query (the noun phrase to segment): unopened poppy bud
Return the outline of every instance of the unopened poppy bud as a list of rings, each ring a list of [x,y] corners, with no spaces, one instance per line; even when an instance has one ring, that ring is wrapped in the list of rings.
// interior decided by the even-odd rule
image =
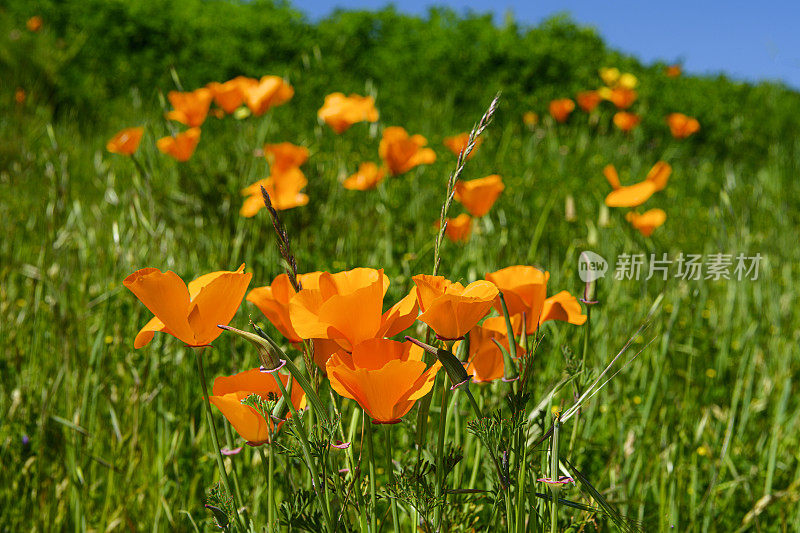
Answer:
[[[596,300],[597,284],[597,280],[591,280],[586,282],[583,295],[582,302],[587,305],[592,305],[598,303]]]
[[[258,335],[240,330],[229,326],[222,325],[218,325],[219,328],[230,331],[247,340],[256,347],[259,355],[259,359],[265,371],[275,370],[282,365],[281,360],[274,355],[272,348],[268,341]]]
[[[445,369],[448,376],[454,386],[460,385],[470,379],[469,375],[466,371],[461,361],[451,352],[440,348],[436,348],[406,335],[407,340],[419,346],[428,352],[435,355]]]

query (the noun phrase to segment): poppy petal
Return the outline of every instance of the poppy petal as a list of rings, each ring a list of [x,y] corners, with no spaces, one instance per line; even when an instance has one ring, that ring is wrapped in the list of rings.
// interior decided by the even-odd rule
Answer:
[[[170,331],[175,336],[189,345],[195,344],[195,336],[187,319],[190,302],[190,296],[187,287],[181,278],[172,271],[162,272],[155,268],[145,268],[131,274],[123,281],[123,285],[131,291]]]

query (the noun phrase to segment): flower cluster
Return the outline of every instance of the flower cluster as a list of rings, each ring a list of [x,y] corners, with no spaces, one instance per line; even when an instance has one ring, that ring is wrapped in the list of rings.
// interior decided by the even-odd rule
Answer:
[[[306,341],[313,343],[315,364],[328,376],[332,389],[342,396],[356,401],[376,423],[397,423],[418,400],[430,391],[441,363],[426,365],[421,348],[411,343],[392,340],[419,321],[430,327],[438,339],[451,344],[470,334],[470,350],[465,363],[475,382],[487,382],[503,377],[503,359],[495,342],[510,345],[499,294],[503,293],[514,334],[532,333],[546,320],[560,320],[580,325],[586,320],[576,299],[565,291],[546,298],[548,273],[522,264],[486,274],[486,280],[477,280],[465,286],[440,276],[418,275],[413,277],[414,286],[407,295],[384,311],[384,300],[390,281],[382,269],[358,268],[337,273],[314,272],[297,276],[298,292],[287,274],[279,274],[270,285],[252,289],[245,298],[256,306],[287,341],[296,345]],[[235,271],[207,273],[186,285],[175,273],[146,268],[129,275],[123,283],[155,315],[137,335],[133,345],[139,349],[151,341],[155,332],[169,333],[193,348],[209,345],[223,331],[217,326],[229,324],[242,300],[252,277],[242,266]],[[279,394],[273,377],[256,368],[216,380],[210,398],[245,440],[253,444],[268,442],[281,425],[243,400],[255,394],[265,400]],[[298,411],[306,405],[300,386],[292,391],[292,404]],[[487,318],[493,308],[501,315]],[[521,346],[517,355],[525,355]]]

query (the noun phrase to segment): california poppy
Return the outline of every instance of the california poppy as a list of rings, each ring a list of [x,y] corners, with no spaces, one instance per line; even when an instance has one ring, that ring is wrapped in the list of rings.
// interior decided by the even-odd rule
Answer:
[[[124,129],[115,134],[108,142],[106,147],[109,152],[129,156],[134,154],[137,150],[144,132],[144,127],[134,127]]]
[[[637,98],[637,94],[635,90],[622,87],[619,87],[611,89],[605,87],[598,90],[598,94],[603,98],[611,102],[619,109],[627,109],[634,103]]]
[[[440,339],[449,340],[456,340],[461,338],[483,318],[489,310],[498,294],[498,288],[490,282],[481,280],[473,282],[465,287],[460,283],[454,283],[441,276],[417,275],[412,278],[417,288],[417,300],[422,313],[418,319],[429,325]]]
[[[200,128],[194,127],[173,136],[163,137],[157,140],[156,144],[159,151],[172,157],[179,162],[184,162],[191,158],[199,141],[201,133]]]
[[[508,310],[509,316],[525,314],[527,330],[532,332],[536,329],[542,310],[546,296],[549,273],[532,266],[522,265],[514,265],[490,273],[486,273],[485,278],[496,286],[503,295]],[[493,304],[498,313],[502,315],[502,306],[498,295]]]
[[[294,96],[294,88],[281,78],[276,76],[263,76],[257,84],[248,84],[243,86],[244,98],[245,103],[254,115],[258,116],[262,115],[272,107],[284,104]]]
[[[682,72],[682,67],[678,64],[673,64],[665,67],[665,75],[671,78],[674,78],[680,76]]]
[[[356,173],[346,178],[343,184],[344,188],[350,190],[358,190],[362,191],[374,188],[382,181],[386,173],[385,169],[372,162],[362,162]]]
[[[638,79],[632,73],[622,73],[616,68],[601,68],[599,74],[605,85],[611,88],[615,88],[634,89],[638,83]]]
[[[549,111],[552,117],[557,121],[561,123],[565,122],[575,107],[575,103],[570,99],[559,99],[551,101],[549,105]]]
[[[638,214],[634,212],[628,212],[626,215],[626,220],[643,235],[649,237],[655,229],[662,225],[666,220],[666,213],[660,209],[651,209],[641,214]]]
[[[667,116],[666,120],[669,126],[672,136],[677,139],[684,139],[700,130],[700,125],[697,119],[688,116],[681,113],[672,113]]]
[[[473,218],[466,214],[461,214],[454,218],[446,218],[446,223],[445,234],[452,242],[468,242],[471,235]],[[438,220],[436,224],[437,230],[440,226]]]
[[[275,144],[265,144],[263,148],[264,156],[267,160],[270,166],[270,171],[272,175],[282,174],[291,169],[302,165],[308,160],[309,154],[309,150],[305,147],[286,142]]]
[[[291,324],[289,313],[289,302],[296,293],[287,275],[283,273],[276,277],[270,285],[255,288],[247,294],[246,300],[256,305],[266,317],[287,340],[293,343],[301,342],[302,338],[297,334]],[[306,273],[298,276],[298,280],[303,288],[319,288],[319,279],[321,272]]]
[[[494,341],[498,342],[508,351],[510,346],[504,322],[500,329],[494,327],[476,326],[469,331],[469,345],[467,373],[471,375],[473,382],[481,383],[494,381],[504,377],[505,366],[503,353]],[[525,353],[524,347],[517,345],[517,352],[518,356]]]
[[[171,271],[162,272],[155,268],[143,268],[126,277],[122,284],[131,291],[155,316],[140,330],[134,341],[134,347],[138,349],[149,343],[157,330],[174,336],[190,346],[204,346],[209,344],[221,334],[218,324],[227,325],[235,314],[244,296],[253,274],[244,272],[245,265],[243,264],[235,271],[219,271],[203,275],[186,285],[178,275]]]
[[[241,437],[254,446],[269,442],[283,422],[276,423],[269,413],[260,413],[251,406],[243,405],[242,401],[254,394],[259,396],[262,400],[277,399],[281,397],[281,391],[272,375],[262,372],[258,367],[229,376],[220,376],[215,379],[209,401],[219,409]],[[296,410],[304,409],[306,405],[306,395],[297,382],[291,384],[291,401]],[[289,385],[289,376],[277,374],[286,389]],[[270,420],[268,424],[264,415]]]
[[[457,156],[468,146],[469,135],[468,131],[454,136],[447,137],[443,140],[443,144],[454,154]],[[477,137],[474,141],[474,145],[472,150],[467,157],[467,159],[471,159],[483,141],[483,137]]]
[[[405,129],[395,126],[385,128],[379,146],[379,155],[392,175],[398,175],[406,172],[419,165],[433,163],[436,159],[436,154],[431,148],[424,148],[428,141],[421,135],[409,136]]]
[[[37,15],[31,17],[27,20],[26,25],[27,29],[31,32],[37,32],[41,30],[42,24],[42,18]]]
[[[586,316],[581,313],[580,303],[567,291],[562,291],[551,297],[546,298],[549,273],[531,266],[515,265],[487,274],[485,278],[495,284],[503,295],[515,335],[522,332],[522,318],[524,313],[526,333],[532,334],[541,323],[550,320],[562,320],[579,326],[586,321]],[[505,320],[503,316],[487,318],[482,327],[492,328],[498,331],[506,331]],[[495,310],[502,315],[502,306],[498,296],[494,303]]]
[[[613,117],[613,122],[617,128],[624,132],[630,132],[633,128],[639,124],[640,120],[639,116],[625,111],[618,111]]]
[[[15,90],[15,102],[20,105],[24,103],[27,97],[27,93],[26,92],[23,88],[19,87]]]
[[[576,98],[579,107],[585,112],[590,113],[595,109],[602,99],[598,91],[591,90],[589,91],[584,91],[577,93]]]
[[[174,109],[166,114],[166,118],[170,120],[174,120],[190,127],[198,127],[202,125],[207,116],[213,96],[212,92],[207,88],[201,88],[191,92],[169,91],[168,98]]]
[[[616,85],[618,81],[620,76],[620,72],[618,68],[614,67],[610,68],[607,67],[599,69],[599,73],[600,77],[607,86],[612,87]]]
[[[231,114],[244,103],[244,93],[246,87],[252,87],[258,84],[258,80],[243,76],[239,76],[223,83],[213,82],[208,84],[207,88],[212,92],[214,103],[226,113]]]
[[[576,297],[569,292],[565,290],[545,299],[542,309],[542,313],[540,323],[552,320],[564,321],[574,325],[581,325],[586,322],[587,316],[582,313],[582,309]]]
[[[374,122],[378,120],[379,115],[374,103],[374,98],[370,96],[361,96],[353,93],[347,96],[340,92],[336,92],[326,96],[323,105],[318,111],[318,117],[331,127],[337,134],[341,134],[356,123],[364,121]]]
[[[310,198],[300,191],[307,185],[307,180],[300,169],[293,167],[281,173],[272,175],[266,179],[262,179],[241,190],[241,194],[247,197],[240,210],[240,214],[245,217],[252,217],[265,207],[261,186],[265,189],[269,195],[273,208],[278,211],[306,205]]]
[[[617,82],[617,86],[626,89],[634,89],[638,84],[638,80],[634,74],[628,73],[622,73],[619,78]]]
[[[402,343],[385,339],[369,339],[354,346],[351,354],[344,351],[340,351],[332,355],[326,365],[327,372],[331,386],[339,395],[355,400],[369,415],[375,423],[391,424],[396,423],[411,410],[416,400],[426,395],[433,387],[437,373],[441,367],[439,360],[428,368],[422,358],[423,350],[409,342]]]
[[[292,297],[289,304],[290,317],[292,326],[299,336],[304,339],[322,338],[336,341],[344,350],[350,350],[355,345],[367,339],[393,336],[410,327],[417,318],[418,310],[415,294],[411,293],[382,314],[383,300],[390,282],[381,269],[357,268],[333,274],[324,271],[320,276],[318,288],[305,288]]]
[[[651,169],[644,180],[629,186],[621,186],[617,172],[613,165],[607,165],[602,171],[614,190],[605,199],[606,205],[610,207],[634,207],[642,204],[649,199],[652,194],[665,188],[672,170],[668,163],[659,160]]]
[[[526,111],[523,115],[523,122],[527,127],[531,128],[538,124],[539,118],[538,114],[532,111]]]
[[[458,181],[455,186],[455,193],[454,198],[458,201],[475,217],[481,217],[487,214],[505,187],[502,181],[502,177],[495,174],[482,178],[466,181]]]

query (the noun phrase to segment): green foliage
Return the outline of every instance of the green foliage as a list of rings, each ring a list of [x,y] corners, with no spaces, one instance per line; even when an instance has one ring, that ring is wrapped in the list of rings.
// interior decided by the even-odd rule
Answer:
[[[240,75],[259,77],[265,74],[285,75],[298,90],[295,101],[302,108],[320,106],[323,95],[333,91],[360,92],[376,92],[386,123],[407,123],[411,114],[423,128],[430,124],[424,102],[443,101],[448,109],[457,110],[452,128],[466,129],[471,119],[499,89],[505,93],[505,121],[531,108],[543,115],[551,98],[573,97],[577,91],[599,86],[598,67],[614,65],[649,81],[641,87],[639,111],[644,118],[642,127],[655,143],[664,137],[663,116],[677,110],[698,118],[702,126],[697,151],[712,156],[750,160],[800,133],[800,96],[779,85],[765,83],[755,86],[725,79],[685,76],[675,80],[663,76],[663,64],[644,65],[635,59],[607,48],[594,30],[578,26],[565,15],[552,18],[533,28],[509,19],[497,26],[490,15],[474,13],[462,17],[449,9],[433,8],[425,18],[406,15],[391,7],[376,11],[338,11],[314,25],[287,3],[275,1],[177,0],[168,3],[91,0],[38,0],[34,2],[13,2],[0,13],[0,28],[6,34],[16,28],[19,38],[0,45],[0,77],[27,89],[62,114],[77,111],[83,122],[102,122],[128,108],[132,89],[137,88],[147,105],[154,105],[154,92],[173,88],[170,71],[173,67],[187,90]],[[24,20],[36,13],[44,18],[43,32],[33,35],[24,30]]]

